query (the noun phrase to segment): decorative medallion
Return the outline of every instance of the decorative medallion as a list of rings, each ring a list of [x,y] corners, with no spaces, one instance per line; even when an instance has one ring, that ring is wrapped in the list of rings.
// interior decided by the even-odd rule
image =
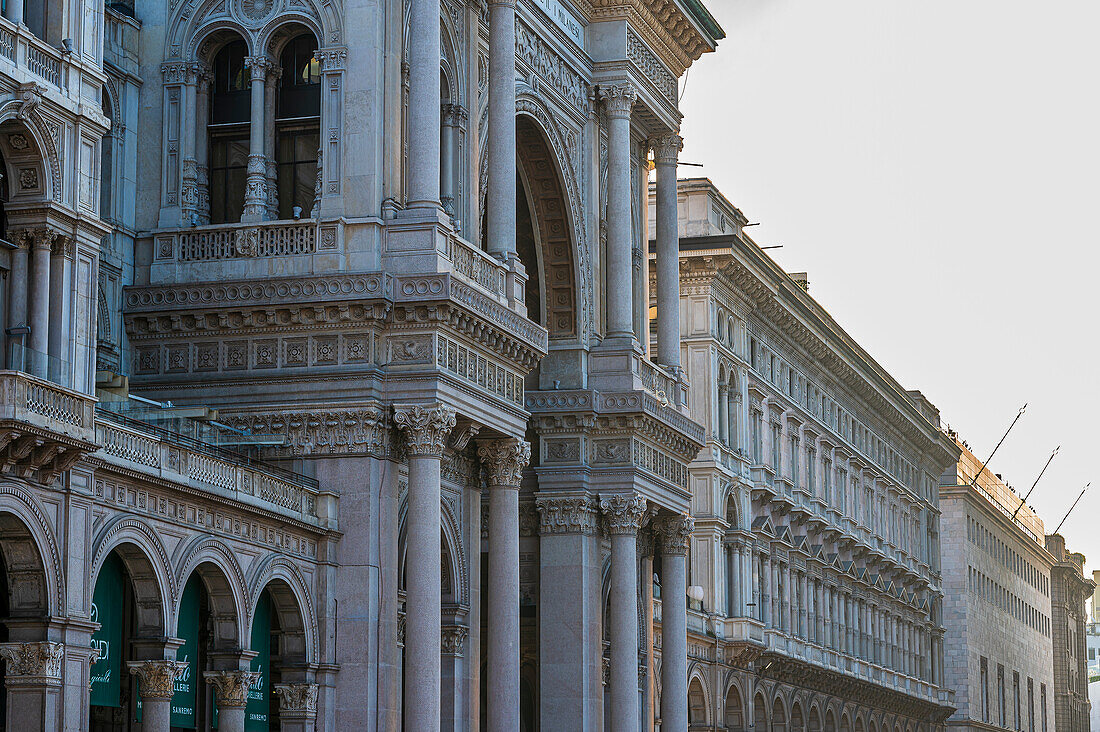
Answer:
[[[244,23],[250,25],[256,25],[267,19],[274,9],[275,4],[275,0],[235,0],[234,5],[234,14]]]

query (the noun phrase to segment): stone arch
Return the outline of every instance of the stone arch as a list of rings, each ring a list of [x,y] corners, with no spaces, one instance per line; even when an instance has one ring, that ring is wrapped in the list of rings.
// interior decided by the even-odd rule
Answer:
[[[852,732],[852,726],[850,714],[846,711],[842,713],[840,720],[839,732]]]
[[[776,688],[771,709],[771,722],[770,729],[774,732],[787,732],[789,717],[786,704],[782,694]]]
[[[321,29],[315,19],[300,12],[289,12],[275,17],[257,34],[256,48],[261,49],[273,58],[278,59],[284,45],[293,38],[303,33],[311,33],[318,44],[319,49],[323,44],[323,35]]]
[[[243,40],[247,46],[249,55],[256,53],[255,40],[247,29],[229,20],[220,20],[200,29],[187,48],[186,55],[187,60],[196,60],[209,64],[224,45],[235,40]]]
[[[169,22],[165,39],[165,59],[195,60],[199,58],[202,43],[215,31],[222,29],[232,29],[248,42],[251,53],[263,48],[273,29],[287,22],[297,22],[312,29],[320,47],[342,43],[342,17],[338,3],[299,0],[296,7],[288,7],[286,0],[261,0],[262,7],[259,13],[244,8],[244,0],[192,0],[178,3]]]
[[[3,484],[0,488],[0,552],[9,580],[9,611],[12,617],[34,618],[62,614],[65,607],[65,595],[62,568],[56,540],[52,528],[37,503],[18,486]]]
[[[212,537],[199,537],[185,551],[178,565],[176,591],[173,603],[172,629],[175,633],[178,621],[179,606],[186,583],[193,573],[197,573],[204,585],[209,599],[215,648],[242,648],[242,631],[249,627],[247,613],[250,607],[245,589],[246,585],[243,573],[232,550],[219,539]]]
[[[285,660],[294,665],[302,665],[315,662],[319,656],[316,634],[317,620],[309,587],[298,566],[284,555],[272,554],[260,562],[249,585],[250,589],[248,621],[251,626],[262,593],[266,589],[271,597],[284,639],[281,651]]]
[[[726,728],[730,730],[735,730],[747,728],[743,698],[741,691],[735,680],[731,679],[730,683],[726,691],[724,702],[724,720]]]
[[[688,700],[688,720],[689,726],[704,725],[710,726],[710,711],[711,707],[707,684],[704,677],[696,667],[689,676],[687,692]]]
[[[93,541],[93,555],[91,571],[86,581],[85,596],[89,602],[102,566],[111,552],[115,552],[123,564],[130,579],[134,595],[137,625],[137,637],[144,638],[162,637],[168,635],[169,611],[177,590],[167,553],[158,535],[148,524],[134,517],[120,516],[105,526]]]
[[[770,720],[767,701],[762,691],[758,691],[754,698],[753,707],[753,721],[754,729],[762,732],[768,729],[768,725]]]
[[[57,137],[61,130],[48,124],[39,112],[41,94],[46,88],[36,84],[28,84],[17,90],[11,99],[0,105],[0,149],[6,168],[5,172],[9,181],[9,203],[59,201],[63,199],[63,185]]]
[[[442,579],[444,583],[450,582],[450,593],[444,592],[443,602],[445,605],[451,603],[465,605],[469,604],[469,588],[468,565],[459,527],[453,508],[444,498],[441,502],[441,541],[442,549],[446,554],[445,575]],[[399,564],[401,571],[399,576],[402,588],[404,587],[404,569],[406,565],[407,506],[407,497],[403,497],[400,512],[399,535]]]
[[[823,732],[838,732],[837,714],[834,708],[827,708],[824,717],[824,728]]]
[[[803,711],[802,705],[799,700],[794,700],[791,705],[789,725],[790,732],[806,732],[806,717]]]
[[[815,702],[810,705],[809,713],[807,719],[807,728],[808,732],[823,732],[824,728],[820,706]]]
[[[853,727],[853,732],[865,732],[866,728],[862,714],[857,713]]]

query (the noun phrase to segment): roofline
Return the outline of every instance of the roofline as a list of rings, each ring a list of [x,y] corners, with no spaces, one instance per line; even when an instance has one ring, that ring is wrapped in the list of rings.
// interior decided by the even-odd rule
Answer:
[[[700,0],[681,0],[691,18],[703,28],[711,37],[715,42],[722,40],[726,37],[725,32]]]

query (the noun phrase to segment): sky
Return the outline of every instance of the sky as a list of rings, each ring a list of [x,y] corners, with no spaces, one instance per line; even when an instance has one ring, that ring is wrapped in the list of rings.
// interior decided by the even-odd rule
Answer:
[[[709,0],[706,4],[727,33],[717,51],[696,61],[681,84],[684,146],[680,161],[703,163],[703,168],[681,167],[681,176],[705,175],[758,226],[748,230],[759,245],[783,245],[769,252],[788,272],[808,271],[811,293],[865,349],[906,388],[921,390],[980,458],[985,460],[1022,405],[1028,409],[988,466],[1021,492],[1028,490],[1055,446],[1062,447],[1030,500],[1052,532],[1087,481],[1095,481],[1062,529],[1069,549],[1085,553],[1087,570],[1100,569],[1100,429],[1100,335],[1096,289],[1100,279],[1100,98],[1098,84],[1100,5],[1093,0],[966,0],[911,2],[892,0]]]

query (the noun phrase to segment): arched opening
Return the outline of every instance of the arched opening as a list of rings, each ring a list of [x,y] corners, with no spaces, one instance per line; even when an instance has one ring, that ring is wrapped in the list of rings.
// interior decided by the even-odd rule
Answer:
[[[745,719],[742,699],[739,691],[736,686],[731,686],[727,692],[725,702],[724,710],[725,724],[728,732],[743,732],[745,729]]]
[[[279,67],[281,74],[274,117],[268,124],[273,127],[273,134],[264,138],[274,140],[274,157],[277,170],[274,191],[271,191],[270,218],[289,219],[312,215],[320,192],[317,184],[321,98],[321,67],[316,55],[318,44],[312,32],[306,31],[290,36],[279,53]]]
[[[707,708],[706,699],[702,685],[698,678],[694,678],[689,682],[688,693],[688,720],[689,726],[705,727],[707,723]]]
[[[796,701],[792,706],[790,718],[790,728],[791,732],[806,732],[806,724],[801,705]]]
[[[726,579],[726,617],[738,617],[743,615],[739,593],[739,584],[745,580],[741,577],[740,564],[740,550],[738,546],[739,538],[736,532],[739,530],[739,521],[735,495],[731,492],[727,498],[725,515],[727,526],[725,530],[723,549],[725,557]]]
[[[117,138],[117,130],[113,116],[113,107],[107,87],[103,87],[101,91],[101,105],[103,113],[111,123],[110,129],[101,141],[100,172],[100,219],[106,222],[113,222],[115,217],[113,208],[114,150]]]
[[[787,715],[781,698],[777,695],[773,701],[771,725],[771,732],[787,732]]]
[[[852,732],[852,728],[850,720],[846,712],[841,719],[839,730],[841,732]]]
[[[250,118],[251,74],[245,63],[249,51],[246,42],[238,37],[226,41],[214,55],[211,65],[209,116],[207,131],[208,140],[209,220],[214,224],[239,222],[243,213],[249,151]]]
[[[753,729],[757,732],[764,732],[769,729],[769,723],[766,700],[762,693],[758,693],[754,698],[753,715]]]
[[[819,708],[816,706],[812,706],[810,710],[808,721],[808,728],[809,732],[823,732],[823,728],[821,714]]]
[[[854,732],[864,732],[865,726],[862,717],[857,717],[854,726]]]

